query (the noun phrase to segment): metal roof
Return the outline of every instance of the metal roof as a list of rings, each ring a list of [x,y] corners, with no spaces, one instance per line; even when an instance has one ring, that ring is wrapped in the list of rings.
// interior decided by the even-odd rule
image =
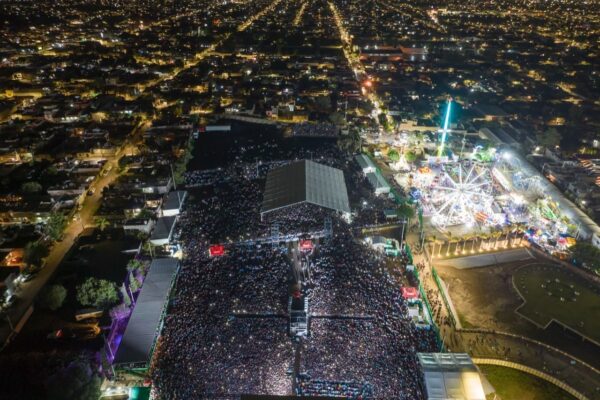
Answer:
[[[428,400],[485,400],[485,394],[478,371],[468,354],[464,353],[417,353],[418,357],[424,373],[426,391]]]
[[[151,353],[161,322],[163,312],[170,290],[172,281],[178,266],[178,260],[173,258],[159,258],[153,260],[150,267],[133,311],[115,356],[114,364],[146,364],[150,362]]]
[[[355,159],[363,170],[366,169],[371,169],[375,170],[377,168],[376,167],[372,160],[367,156],[363,154],[359,154],[355,156]]]
[[[272,170],[268,173],[262,206],[262,213],[268,212],[305,202],[346,213],[350,212],[347,190],[343,174],[341,170],[308,160],[300,160]]]
[[[372,172],[366,174],[368,180],[374,189],[384,188],[386,189],[390,189],[390,185],[386,182],[382,175],[377,172]]]
[[[168,239],[170,236],[177,218],[176,216],[168,216],[166,217],[160,217],[157,219],[155,227],[150,239],[151,240],[161,240]]]
[[[559,204],[560,211],[570,219],[573,224],[579,226],[580,233],[584,238],[588,239],[593,235],[600,237],[600,227],[591,218],[569,199],[531,164],[528,160],[516,152],[511,152],[511,156],[507,161],[522,171],[527,177],[536,176],[541,184],[543,193]]]
[[[187,196],[187,191],[179,190],[181,191],[173,191],[168,194],[163,204],[163,210],[180,210]]]

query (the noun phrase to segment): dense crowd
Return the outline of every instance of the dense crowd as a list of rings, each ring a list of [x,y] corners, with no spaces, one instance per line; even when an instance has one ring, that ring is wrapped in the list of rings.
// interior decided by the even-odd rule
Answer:
[[[312,377],[328,380],[368,383],[372,388],[375,396],[410,399],[419,398],[420,388],[420,374],[415,351],[437,351],[434,331],[416,328],[409,320],[405,303],[401,296],[399,281],[388,273],[384,257],[378,255],[359,242],[340,224],[335,227],[336,235],[330,240],[319,245],[312,258],[311,275],[309,294],[311,313],[320,317],[311,319],[311,336],[307,339],[303,357],[305,372]]]
[[[302,137],[337,137],[339,133],[339,129],[335,125],[326,123],[303,123],[299,124],[295,124],[292,129],[292,135]]]
[[[311,336],[307,341],[302,353],[303,373],[313,378],[325,380],[358,383],[372,387],[373,397],[391,399],[408,399],[413,400],[422,398],[420,386],[421,377],[411,325],[397,317],[384,322],[377,320],[316,319],[311,320]]]
[[[296,393],[300,396],[329,396],[358,399],[369,398],[372,396],[372,389],[369,385],[356,382],[330,381],[324,380],[313,380],[309,377],[304,375],[299,378]]]
[[[180,234],[184,255],[183,263],[157,348],[152,374],[156,392],[162,399],[221,398],[236,397],[243,393],[270,394],[288,394],[292,392],[293,370],[298,372],[297,393],[338,395],[356,398],[368,397],[407,399],[421,399],[420,372],[415,351],[436,351],[431,331],[417,329],[408,317],[406,306],[400,292],[401,279],[389,272],[384,257],[365,246],[354,236],[349,225],[333,213],[310,205],[294,207],[270,215],[261,222],[260,206],[265,178],[247,175],[248,162],[241,159],[223,170],[228,179],[219,179],[217,174],[196,174],[199,182],[209,181],[208,185],[194,189],[180,220]],[[311,335],[298,341],[289,337],[287,305],[294,283],[294,274],[287,247],[274,247],[254,239],[270,235],[276,223],[281,235],[324,229],[326,219],[332,221],[333,237],[318,241],[315,252],[309,257],[309,279],[302,288],[309,305]],[[329,165],[345,168],[349,188],[359,187],[353,198],[360,197],[365,186],[351,161],[335,155],[329,146],[323,146],[323,152],[314,155]],[[210,258],[208,251],[210,244],[226,243],[226,255]]]
[[[188,206],[180,219],[191,222],[182,227],[188,231],[188,237],[204,245],[226,241],[239,241],[252,237],[256,237],[266,233],[267,225],[260,222],[260,206],[262,198],[262,187],[261,182],[238,178],[223,182],[218,185],[194,190],[188,202]]]
[[[184,232],[186,243],[186,256],[177,283],[177,292],[165,320],[165,327],[157,348],[159,355],[152,371],[156,389],[163,399],[183,399],[249,393],[281,393],[289,389],[289,377],[285,374],[294,355],[287,332],[286,310],[290,269],[288,259],[282,251],[270,247],[258,248],[229,248],[226,256],[211,258],[207,256],[207,247],[189,235],[192,230]]]

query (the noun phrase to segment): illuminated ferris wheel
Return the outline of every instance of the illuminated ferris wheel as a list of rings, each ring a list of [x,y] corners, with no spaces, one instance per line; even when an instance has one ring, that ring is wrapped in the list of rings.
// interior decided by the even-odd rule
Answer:
[[[457,163],[451,165],[447,164],[439,183],[433,188],[431,196],[432,216],[432,222],[437,226],[443,228],[454,225],[467,224],[473,224],[486,221],[492,213],[492,206],[494,199],[492,193],[492,178],[489,168],[472,163]]]

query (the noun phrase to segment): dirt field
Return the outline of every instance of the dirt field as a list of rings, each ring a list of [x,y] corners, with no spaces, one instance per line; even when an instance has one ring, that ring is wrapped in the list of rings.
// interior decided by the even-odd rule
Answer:
[[[521,316],[515,310],[524,303],[513,286],[513,274],[521,267],[528,265],[548,265],[547,260],[537,259],[525,261],[518,261],[502,265],[468,269],[458,269],[448,266],[436,266],[438,273],[449,287],[450,295],[464,328],[477,328],[502,331],[518,334],[537,340],[558,348],[600,368],[600,348],[590,342],[584,341],[577,335],[554,323],[543,329]]]

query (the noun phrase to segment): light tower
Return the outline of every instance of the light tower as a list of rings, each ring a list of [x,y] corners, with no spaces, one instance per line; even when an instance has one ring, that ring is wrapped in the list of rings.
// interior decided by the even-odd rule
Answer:
[[[438,159],[442,156],[444,148],[447,135],[449,122],[450,118],[451,106],[452,102],[452,98],[449,98],[447,103],[447,107],[446,111],[441,140],[438,151]]]

